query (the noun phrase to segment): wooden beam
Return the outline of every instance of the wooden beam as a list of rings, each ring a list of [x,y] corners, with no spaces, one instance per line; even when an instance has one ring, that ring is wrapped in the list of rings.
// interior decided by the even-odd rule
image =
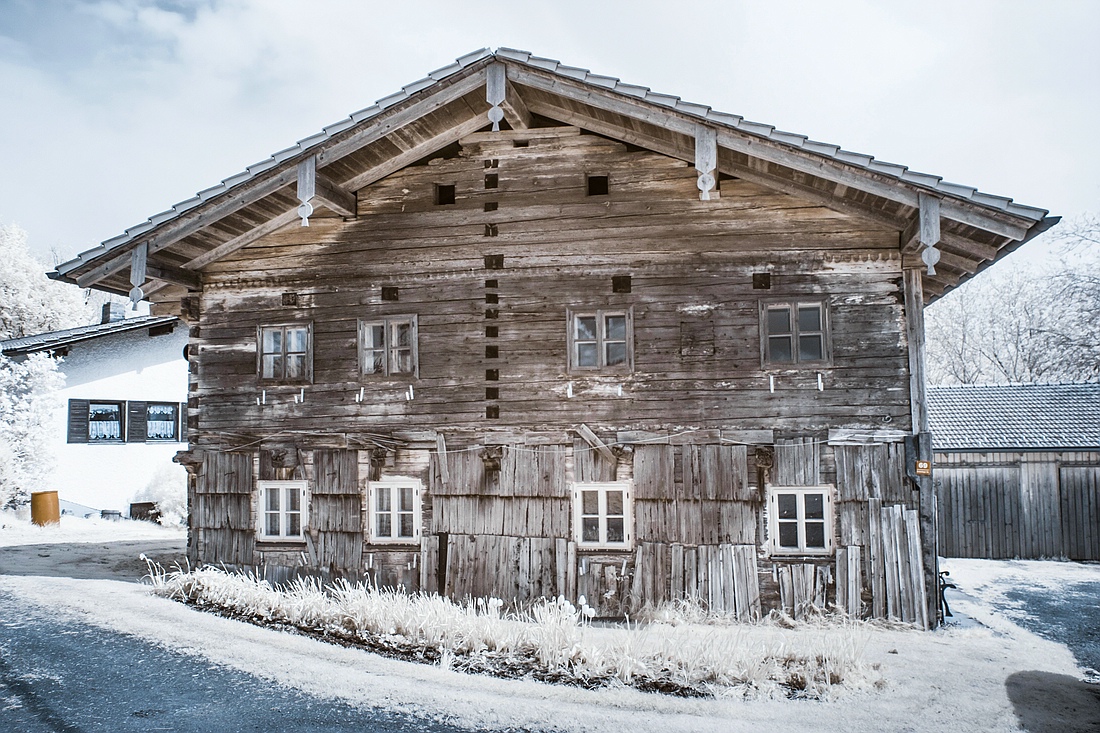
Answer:
[[[912,430],[914,434],[930,431],[929,422],[925,369],[925,355],[924,302],[922,276],[920,268],[908,268],[903,271],[903,283],[910,380],[910,394]]]
[[[297,209],[291,209],[236,237],[214,248],[186,263],[183,268],[190,270],[196,270],[253,242],[269,234],[298,219]]]
[[[714,128],[704,125],[696,125],[695,134],[695,167],[698,173],[697,187],[700,191],[700,199],[705,201],[711,199],[711,190],[715,188],[717,184],[715,173],[717,166],[717,153],[716,132]]]
[[[515,86],[506,81],[506,92],[505,99],[500,105],[509,124],[514,130],[525,130],[531,128],[532,124],[531,114]]]
[[[918,195],[919,203],[919,209],[918,213],[919,223],[919,235],[920,243],[926,247],[933,247],[940,242],[941,232],[940,233],[941,203],[939,198],[922,193]]]
[[[153,261],[149,261],[146,266],[146,276],[152,279],[183,286],[192,291],[202,291],[202,284],[200,276],[193,271]],[[146,294],[151,294],[155,290],[149,289]]]
[[[584,424],[579,424],[576,429],[578,435],[588,443],[591,447],[595,449],[600,456],[612,466],[617,465],[617,459],[614,454],[606,444],[589,428]]]
[[[314,180],[314,198],[323,204],[333,212],[345,217],[352,218],[357,217],[357,200],[356,195],[343,188],[322,174],[316,172]]]
[[[726,127],[717,129],[717,141],[719,146],[774,163],[915,208],[919,207],[919,187],[814,153],[795,151],[777,142]],[[650,123],[684,135],[692,135],[698,118],[623,95],[593,92],[589,85],[528,67],[509,68],[510,76],[516,83],[561,96],[577,103]],[[991,215],[975,204],[944,200],[940,210],[944,217],[1017,240],[1025,237],[1033,222],[1011,214]]]

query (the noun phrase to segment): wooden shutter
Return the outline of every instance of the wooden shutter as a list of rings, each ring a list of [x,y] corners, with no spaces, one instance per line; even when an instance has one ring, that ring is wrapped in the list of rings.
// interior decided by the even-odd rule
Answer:
[[[88,443],[88,427],[90,402],[86,400],[79,400],[69,399],[67,441],[69,443]]]
[[[178,425],[177,439],[181,442],[188,442],[188,402],[179,402]]]
[[[127,423],[126,442],[145,442],[147,438],[147,403],[143,401],[131,401],[127,403]]]

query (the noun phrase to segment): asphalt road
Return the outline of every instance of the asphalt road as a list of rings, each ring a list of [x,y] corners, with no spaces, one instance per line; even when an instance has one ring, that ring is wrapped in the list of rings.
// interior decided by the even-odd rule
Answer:
[[[1027,629],[1047,639],[1066,644],[1074,654],[1080,664],[1096,672],[1100,670],[1100,579],[1094,581],[1073,583],[1066,586],[1061,593],[1055,594],[1045,589],[1023,585],[1006,591],[1005,596],[1015,604],[1019,604],[1019,611],[1009,611],[1012,618]]]
[[[360,709],[340,702],[314,697],[247,674],[209,665],[200,659],[176,653],[123,634],[43,617],[39,609],[27,606],[9,594],[0,592],[0,731],[15,733],[150,732],[154,731],[213,732],[385,731],[448,732],[462,729],[381,709]]]

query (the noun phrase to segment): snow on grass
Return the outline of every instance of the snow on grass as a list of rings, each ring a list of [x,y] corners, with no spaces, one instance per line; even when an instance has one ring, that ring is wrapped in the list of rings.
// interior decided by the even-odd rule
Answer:
[[[537,600],[528,610],[504,613],[499,598],[456,603],[436,595],[414,594],[340,582],[328,588],[304,578],[278,589],[258,578],[207,567],[192,571],[166,571],[150,564],[155,593],[205,609],[266,625],[283,626],[409,660],[432,663],[458,671],[534,679],[593,688],[617,684],[689,697],[743,696],[829,698],[840,688],[869,689],[883,684],[880,672],[861,657],[868,633],[861,625],[838,621],[805,626],[799,635],[784,634],[781,626],[762,626],[751,635],[745,626],[689,624],[672,609],[663,614],[678,623],[651,623],[618,628],[595,628],[586,621],[592,614],[582,598],[580,608],[563,598]]]
[[[186,535],[186,529],[179,527],[164,527],[151,522],[122,519],[115,521],[64,515],[60,519],[60,524],[41,526],[31,524],[28,510],[16,511],[0,510],[0,547],[26,545],[116,541],[159,540],[170,540],[182,538]]]

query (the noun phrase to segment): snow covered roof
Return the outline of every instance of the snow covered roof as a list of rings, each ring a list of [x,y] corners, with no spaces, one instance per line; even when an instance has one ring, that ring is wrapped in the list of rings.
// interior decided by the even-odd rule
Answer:
[[[179,319],[175,316],[144,316],[44,333],[0,342],[0,352],[5,356],[20,355],[52,350],[80,342],[143,328],[149,328],[161,325],[174,325]]]
[[[1100,384],[1049,384],[1039,385],[938,386],[929,388],[929,410],[935,450],[987,450],[1100,449]]]

